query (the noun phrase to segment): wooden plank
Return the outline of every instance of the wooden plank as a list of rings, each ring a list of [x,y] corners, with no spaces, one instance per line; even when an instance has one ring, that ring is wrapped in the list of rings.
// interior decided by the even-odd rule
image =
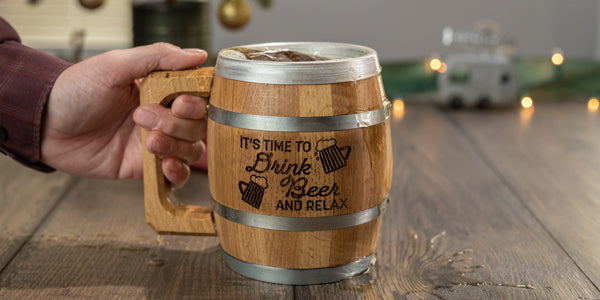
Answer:
[[[143,183],[136,181],[109,181],[85,179],[80,181],[60,204],[0,276],[0,299],[34,299],[54,297],[89,298],[99,299],[114,298],[130,298],[187,299],[192,298],[231,299],[290,298],[294,287],[269,284],[247,279],[228,269],[221,258],[217,237],[179,236],[157,236],[144,221]],[[192,180],[177,194],[188,200],[194,198],[208,200],[208,185],[206,173],[193,173]],[[203,201],[186,201],[196,204]]]
[[[322,299],[343,298],[377,299],[382,298],[412,299],[440,297],[450,299],[479,298],[540,299],[600,299],[598,290],[559,245],[553,229],[552,237],[536,219],[551,222],[531,213],[518,189],[507,183],[507,177],[521,174],[497,170],[473,143],[484,139],[467,135],[435,110],[426,107],[410,108],[404,119],[393,123],[394,159],[394,182],[378,248],[378,263],[371,273],[335,284],[295,288],[297,297]],[[144,223],[141,183],[132,181],[116,182],[84,179],[69,194],[0,275],[0,298],[83,297],[106,298],[288,298],[292,296],[290,287],[261,283],[243,278],[227,269],[218,255],[216,239],[197,237],[157,237]],[[540,168],[542,180],[527,177],[527,183],[543,184],[549,171],[562,165],[548,167],[538,154],[516,161],[528,165],[520,170]],[[204,174],[195,173],[193,180],[182,191],[188,199],[208,190]],[[466,124],[484,127],[493,117],[466,112],[451,114]],[[570,131],[559,131],[560,137],[571,141],[566,147],[593,149],[597,140],[581,143],[578,139],[587,139],[585,135],[571,135]],[[533,118],[528,130],[535,131],[557,120],[555,115],[536,126]],[[544,146],[554,151],[552,135],[538,141]],[[583,174],[592,173],[599,159],[590,157],[592,166],[582,168]],[[531,144],[518,142],[513,154],[530,149]],[[536,198],[545,195],[536,190],[528,190],[527,197]],[[505,126],[510,117],[500,115],[495,123]],[[555,190],[571,193],[569,181],[565,183]],[[501,128],[489,128],[488,134],[503,135]],[[586,151],[572,150],[579,160]],[[594,226],[594,220],[577,220]],[[482,267],[462,270],[459,266],[469,266]],[[581,129],[577,122],[568,128]],[[448,257],[459,261],[450,265]],[[592,259],[585,256],[580,265]]]
[[[62,173],[45,174],[29,169],[3,155],[0,158],[0,271],[15,254],[53,207],[72,183],[72,177]]]
[[[295,296],[300,299],[490,299],[598,299],[600,293],[535,218],[473,148],[470,142],[437,110],[427,106],[409,107],[402,120],[394,120],[392,127],[394,154],[394,179],[388,207],[383,223],[378,248],[377,263],[372,272],[339,283],[295,288]]]
[[[599,215],[600,206],[600,115],[588,113],[585,102],[572,101],[568,102],[544,103],[537,106],[533,114],[510,110],[478,114],[465,112],[455,113],[450,116],[475,144],[478,153],[484,156],[486,160],[528,209],[544,226],[597,287],[600,286],[600,221]]]

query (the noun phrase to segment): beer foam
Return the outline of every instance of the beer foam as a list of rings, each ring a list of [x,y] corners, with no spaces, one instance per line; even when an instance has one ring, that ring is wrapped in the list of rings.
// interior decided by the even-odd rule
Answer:
[[[268,186],[267,182],[267,178],[261,176],[251,175],[250,180],[251,181],[255,183],[264,188],[267,188]]]
[[[317,142],[316,151],[321,151],[332,146],[335,146],[336,144],[336,140],[332,138],[333,139],[320,140]]]
[[[285,48],[265,48],[257,49],[241,47],[236,47],[220,51],[220,55],[247,60],[281,62],[295,62],[318,61],[328,60],[330,59],[314,54],[309,54],[300,52]]]
[[[226,49],[221,51],[221,54],[225,56],[238,59],[247,60],[247,58],[245,54],[239,51],[231,49]]]

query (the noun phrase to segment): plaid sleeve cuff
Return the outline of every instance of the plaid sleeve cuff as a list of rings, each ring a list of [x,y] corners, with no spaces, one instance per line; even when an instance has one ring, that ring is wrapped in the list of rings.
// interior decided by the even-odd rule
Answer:
[[[50,92],[56,79],[63,70],[71,64],[45,53],[29,48],[19,43],[17,39],[0,42],[0,150],[12,158],[31,168],[45,172],[54,170],[40,162],[41,153],[41,132],[42,120]]]

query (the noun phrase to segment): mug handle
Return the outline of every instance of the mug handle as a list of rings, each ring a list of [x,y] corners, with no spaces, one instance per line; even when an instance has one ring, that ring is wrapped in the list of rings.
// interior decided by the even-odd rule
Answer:
[[[204,235],[216,235],[214,224],[212,208],[184,204],[175,199],[171,191],[167,191],[166,180],[161,168],[162,159],[146,150],[145,142],[148,131],[142,128],[143,167],[144,193],[146,222],[158,233],[170,233]],[[204,97],[209,97],[214,73],[214,67],[204,67],[204,68],[176,71],[157,71],[150,74],[144,79],[140,86],[140,104],[158,104],[166,106],[176,97],[181,94],[189,94]]]
[[[345,152],[347,153],[343,154],[343,158],[346,160],[347,160],[349,156],[351,151],[351,147],[349,146],[343,146],[345,147],[340,148],[340,152]]]
[[[239,183],[239,189],[242,194],[244,193],[247,188],[249,184],[245,182],[241,181]]]

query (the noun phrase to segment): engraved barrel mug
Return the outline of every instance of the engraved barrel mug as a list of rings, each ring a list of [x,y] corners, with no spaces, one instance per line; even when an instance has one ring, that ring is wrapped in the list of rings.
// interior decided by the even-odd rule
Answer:
[[[247,277],[273,283],[302,285],[334,282],[360,274],[372,266],[378,237],[392,179],[392,156],[389,114],[390,104],[384,92],[377,55],[373,49],[359,45],[319,42],[294,42],[249,45],[220,50],[215,66],[181,71],[157,71],[146,77],[141,86],[141,104],[156,103],[166,105],[178,95],[184,93],[209,97],[207,137],[208,150],[208,174],[212,207],[187,205],[177,201],[167,189],[159,158],[144,150],[144,182],[146,221],[157,233],[212,235],[217,234],[225,262],[233,270]]]

